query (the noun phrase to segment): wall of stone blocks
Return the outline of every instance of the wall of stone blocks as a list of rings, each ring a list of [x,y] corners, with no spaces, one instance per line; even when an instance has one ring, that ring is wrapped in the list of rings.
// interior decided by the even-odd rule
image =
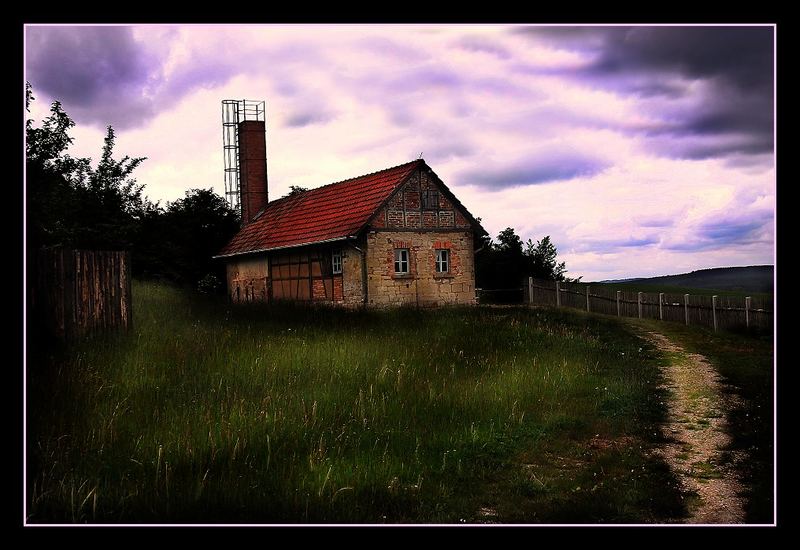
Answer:
[[[342,252],[342,266],[341,289],[342,303],[351,306],[364,305],[363,292],[364,294],[363,283],[362,254],[351,246],[343,245],[341,250]],[[364,251],[366,244],[360,241],[356,246]]]
[[[433,306],[451,304],[476,304],[475,295],[474,247],[472,231],[426,231],[416,232],[408,231],[374,230],[367,234],[367,260],[368,304],[378,306],[403,305]],[[394,248],[408,248],[410,252],[409,275],[395,275],[394,270]],[[446,275],[435,272],[435,251],[438,247],[450,250],[450,271]]]

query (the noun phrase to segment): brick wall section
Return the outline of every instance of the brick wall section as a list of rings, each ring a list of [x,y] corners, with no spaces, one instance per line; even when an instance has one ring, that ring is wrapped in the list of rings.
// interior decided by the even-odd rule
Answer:
[[[241,186],[241,210],[243,226],[250,223],[255,215],[266,206],[268,199],[268,193],[266,161],[265,128],[265,121],[243,121],[238,125],[239,158]]]
[[[455,207],[452,203],[444,194],[433,176],[429,175],[426,171],[421,170],[412,174],[407,181],[389,200],[385,208],[380,209],[370,223],[371,227],[377,229],[387,228],[389,229],[448,228],[471,229],[470,224],[465,215]],[[423,210],[421,203],[421,193],[430,189],[435,189],[439,191],[439,210]]]
[[[419,191],[414,191],[406,189],[403,194],[404,196],[404,203],[405,209],[410,210],[419,210],[421,207],[421,200]]]
[[[474,271],[474,249],[473,236],[470,231],[448,232],[411,232],[373,231],[367,235],[367,269],[369,305],[382,306],[413,304],[428,306],[451,304],[475,304]],[[410,248],[410,274],[406,276],[394,276],[394,251],[395,247]],[[435,273],[435,250],[437,246],[448,245],[451,258],[450,272],[446,277]]]
[[[404,212],[401,210],[396,210],[390,209],[386,211],[387,227],[396,228],[401,228],[405,226],[404,216]]]
[[[226,267],[227,287],[229,295],[232,301],[237,302],[266,301],[267,297],[266,279],[268,272],[268,263],[266,255],[261,255],[242,258],[235,258],[228,260]]]
[[[314,279],[312,282],[312,300],[326,300],[326,291],[323,279]]]
[[[438,224],[438,219],[437,212],[433,211],[423,211],[422,216],[422,226],[425,228],[436,228]]]
[[[420,211],[407,211],[405,218],[405,228],[420,228],[422,224],[421,221],[421,215]]]
[[[453,211],[443,211],[445,210],[439,212],[439,227],[454,227],[454,215]]]

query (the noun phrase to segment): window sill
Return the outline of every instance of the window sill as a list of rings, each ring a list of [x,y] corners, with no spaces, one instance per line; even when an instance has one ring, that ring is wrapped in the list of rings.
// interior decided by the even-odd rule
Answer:
[[[409,274],[398,274],[394,273],[392,277],[394,279],[398,279],[402,280],[413,279],[415,278],[413,274],[407,273]]]
[[[434,274],[434,279],[450,279],[455,278],[455,275],[450,273],[438,273]]]

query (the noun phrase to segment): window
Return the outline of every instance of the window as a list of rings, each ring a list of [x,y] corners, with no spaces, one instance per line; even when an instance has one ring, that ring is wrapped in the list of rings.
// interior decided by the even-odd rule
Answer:
[[[394,265],[396,274],[409,274],[409,249],[403,249],[399,248],[395,250],[395,260]]]
[[[435,210],[439,208],[439,195],[438,190],[433,189],[429,189],[422,192],[422,205],[423,209],[433,209]]]
[[[342,274],[342,256],[341,251],[335,251],[332,255],[332,274]]]
[[[449,249],[436,249],[436,273],[449,273]]]

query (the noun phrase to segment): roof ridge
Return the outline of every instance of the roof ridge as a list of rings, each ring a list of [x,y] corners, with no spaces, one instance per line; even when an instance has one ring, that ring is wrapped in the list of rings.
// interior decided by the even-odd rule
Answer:
[[[305,190],[300,193],[295,193],[295,195],[303,195],[327,187],[374,175],[384,172],[400,168],[405,166],[409,166],[415,163],[425,163],[424,159],[415,159],[415,160],[379,170],[353,177],[319,186],[314,188]],[[292,195],[288,195],[287,197],[281,197],[278,201]]]

